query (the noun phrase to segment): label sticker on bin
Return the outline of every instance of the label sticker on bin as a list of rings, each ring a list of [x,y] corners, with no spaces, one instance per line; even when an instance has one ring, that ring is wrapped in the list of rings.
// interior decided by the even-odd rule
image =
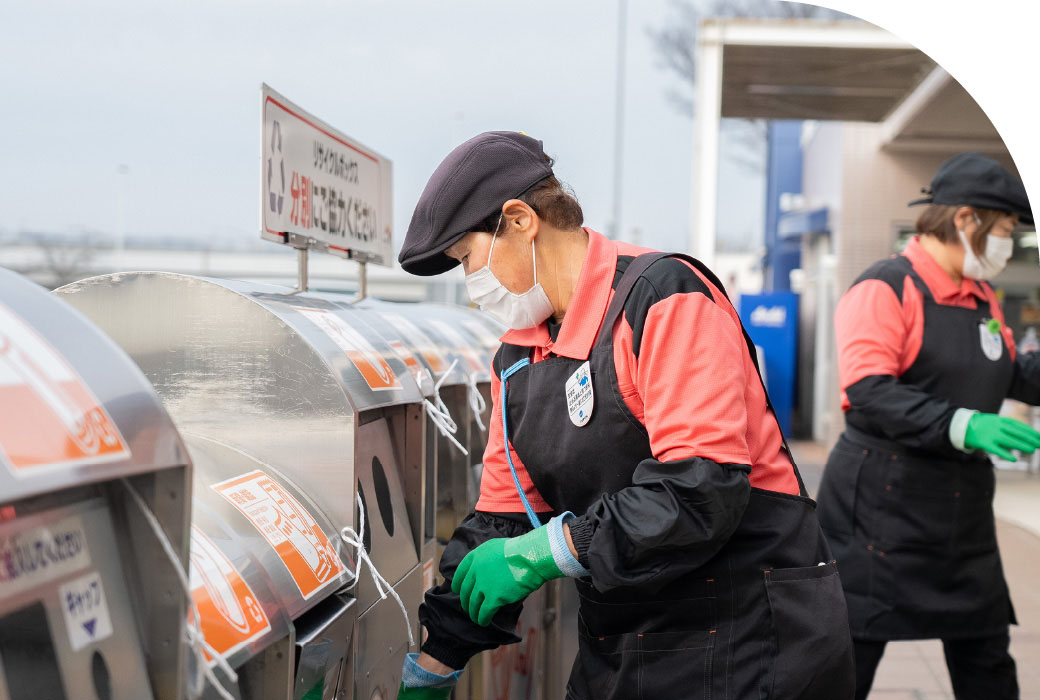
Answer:
[[[293,307],[325,333],[347,356],[358,370],[370,388],[374,391],[403,389],[392,369],[378,350],[360,333],[334,313],[326,310],[303,307]]]
[[[446,322],[433,319],[429,323],[440,332],[453,347],[467,362],[471,371],[476,372],[483,372],[488,373],[490,369],[472,349],[467,341],[460,332]]]
[[[427,373],[425,368],[420,364],[413,354],[402,342],[395,340],[391,340],[387,342],[404,363],[420,387],[424,387],[424,380]]]
[[[429,559],[424,562],[423,567],[423,590],[428,591],[435,586],[435,572],[433,559]]]
[[[382,312],[381,314],[385,320],[404,336],[407,341],[413,346],[435,374],[439,374],[445,371],[449,364],[440,351],[435,342],[416,325],[400,314]]]
[[[63,611],[67,631],[72,650],[77,651],[86,646],[111,636],[113,631],[101,577],[98,571],[93,572],[63,584],[59,589],[60,604]]]
[[[0,462],[5,462],[16,476],[29,474],[33,468],[63,466],[112,461],[129,457],[130,451],[115,423],[78,374],[53,347],[16,313],[0,303]]]
[[[214,490],[227,500],[246,517],[274,549],[286,567],[304,599],[308,599],[340,576],[346,569],[332,545],[328,536],[304,507],[284,487],[260,469],[211,486]]]
[[[207,642],[218,654],[225,657],[259,638],[271,629],[269,619],[258,602],[255,594],[230,561],[200,529],[191,526],[190,567],[189,579],[192,596],[200,616],[200,626]],[[212,663],[216,662],[207,651],[205,657]]]

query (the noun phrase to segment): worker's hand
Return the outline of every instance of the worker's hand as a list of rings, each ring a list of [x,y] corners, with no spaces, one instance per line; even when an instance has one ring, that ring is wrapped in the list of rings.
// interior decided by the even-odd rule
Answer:
[[[553,558],[547,525],[518,537],[493,539],[483,543],[469,553],[461,562],[452,579],[452,590],[461,597],[462,607],[473,621],[482,626],[487,626],[500,607],[522,600],[549,580],[565,576]]]
[[[1030,454],[1040,447],[1040,433],[1024,423],[1015,419],[987,413],[976,413],[971,418],[968,424],[964,442],[965,448],[980,449],[1013,463],[1016,459],[1010,450],[1018,450]]]

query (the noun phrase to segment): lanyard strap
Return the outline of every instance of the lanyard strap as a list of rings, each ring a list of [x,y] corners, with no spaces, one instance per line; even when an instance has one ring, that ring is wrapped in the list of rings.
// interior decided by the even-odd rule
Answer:
[[[507,381],[509,377],[530,364],[529,358],[522,358],[501,373],[501,397],[500,406],[502,417],[503,436],[504,448],[508,464],[518,493],[524,506],[527,515],[533,527],[538,528],[542,525],[528,499],[519,481],[518,474],[512,459],[508,434],[507,417]]]

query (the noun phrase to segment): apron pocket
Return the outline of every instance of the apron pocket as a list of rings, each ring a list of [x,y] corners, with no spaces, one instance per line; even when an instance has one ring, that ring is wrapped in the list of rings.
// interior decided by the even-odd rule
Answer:
[[[771,692],[766,696],[774,700],[850,700],[855,691],[854,661],[845,600],[835,562],[824,565],[766,571],[764,577],[771,613],[776,646]]]
[[[885,511],[882,515],[884,532],[879,543],[884,550],[944,547],[951,544],[957,515],[956,509],[957,493],[953,485],[955,467],[949,464],[909,458],[904,456],[891,455],[888,459],[884,488]]]
[[[581,601],[578,616],[579,650],[569,684],[571,694],[584,700],[656,700],[681,697],[696,700],[709,700],[717,613],[714,578],[682,579],[651,597],[637,590],[617,590],[610,593],[598,593],[592,585],[580,580],[574,581]]]
[[[715,634],[713,630],[649,633],[634,633],[602,637],[590,637],[583,634],[579,644],[578,661],[571,680],[571,693],[587,700],[656,700],[680,697],[692,700],[709,700],[711,695],[712,664]]]

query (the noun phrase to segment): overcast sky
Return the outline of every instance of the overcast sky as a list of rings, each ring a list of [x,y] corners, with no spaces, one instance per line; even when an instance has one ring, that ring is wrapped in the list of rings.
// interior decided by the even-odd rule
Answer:
[[[522,4],[464,0],[311,0],[289,3],[219,0],[167,2],[53,1],[0,3],[0,82],[4,106],[0,118],[4,140],[0,164],[0,232],[115,230],[121,188],[125,199],[123,221],[127,234],[174,234],[188,231],[258,238],[259,184],[259,84],[263,82],[352,137],[390,157],[394,164],[394,242],[399,249],[413,206],[430,173],[453,146],[483,130],[520,129],[542,140],[557,162],[556,173],[578,192],[589,225],[606,231],[611,219],[617,3],[607,0],[526,0]],[[677,81],[661,68],[646,29],[660,27],[670,16],[668,0],[629,2],[624,186],[622,238],[641,228],[643,244],[685,250],[689,226],[692,121],[674,110],[664,95]],[[761,231],[763,179],[747,170],[727,169],[723,181],[721,234],[741,239]]]

